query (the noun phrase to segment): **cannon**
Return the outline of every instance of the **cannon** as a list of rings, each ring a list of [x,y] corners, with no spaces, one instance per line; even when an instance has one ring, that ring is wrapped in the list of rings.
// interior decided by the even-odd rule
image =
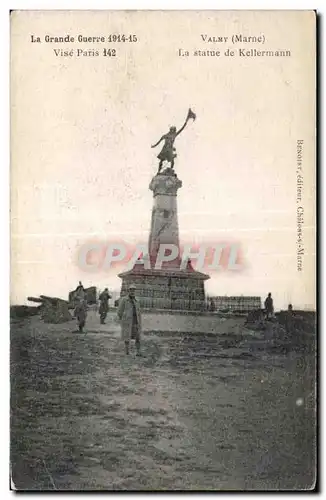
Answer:
[[[41,298],[37,297],[28,297],[27,300],[31,302],[40,303],[38,304],[43,304],[43,300]]]
[[[67,301],[56,297],[52,297],[43,295],[38,296],[40,297],[27,297],[28,301],[34,302],[40,304],[39,308],[41,317],[45,323],[51,323],[55,324],[67,322],[73,319],[69,311],[68,305]]]

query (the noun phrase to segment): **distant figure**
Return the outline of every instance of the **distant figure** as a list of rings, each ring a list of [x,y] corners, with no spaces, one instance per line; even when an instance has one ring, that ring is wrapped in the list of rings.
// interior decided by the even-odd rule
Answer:
[[[268,295],[265,301],[264,306],[265,304],[265,309],[266,319],[268,319],[272,317],[274,312],[273,301],[271,294],[272,293],[268,293]]]
[[[108,288],[105,288],[103,292],[101,293],[99,297],[100,303],[99,311],[100,319],[101,324],[104,324],[106,319],[109,308],[109,300],[111,296],[108,291]]]
[[[130,285],[128,291],[128,295],[123,297],[120,299],[117,314],[119,319],[121,323],[121,332],[122,338],[125,343],[125,351],[128,356],[129,353],[130,339],[135,339],[135,341],[137,352],[137,356],[141,356],[140,349],[141,323],[141,314],[139,304],[135,296],[135,291],[136,287],[134,285]]]
[[[80,300],[76,300],[76,304],[74,314],[77,320],[77,324],[78,326],[79,332],[82,332],[86,322],[87,312],[87,304],[85,299],[78,299]]]
[[[155,144],[150,147],[154,148],[157,146],[164,140],[164,145],[157,157],[160,160],[159,165],[158,173],[160,173],[162,169],[163,163],[165,161],[169,162],[172,169],[174,168],[174,160],[177,156],[176,151],[174,144],[176,137],[183,131],[187,124],[190,119],[196,120],[196,116],[194,112],[189,108],[185,122],[181,128],[177,131],[175,126],[170,127],[169,132],[162,136],[159,141]]]
[[[209,309],[211,312],[215,311],[215,305],[213,300],[211,297],[210,302]]]
[[[293,332],[293,308],[292,304],[288,304],[288,309],[286,313],[285,326],[287,336],[292,336]]]

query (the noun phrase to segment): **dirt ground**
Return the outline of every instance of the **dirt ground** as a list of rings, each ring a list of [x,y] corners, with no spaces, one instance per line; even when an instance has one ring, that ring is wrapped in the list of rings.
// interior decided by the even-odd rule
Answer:
[[[119,337],[119,328],[111,314],[106,325],[100,325],[98,316],[93,311],[88,318],[86,334],[76,334],[74,321],[61,325],[46,325],[37,317],[13,321],[11,335],[11,451],[12,479],[16,489],[23,490],[269,490],[295,490],[313,488],[315,479],[315,362],[313,352],[276,352],[269,348],[270,342],[263,334],[254,336],[243,327],[244,320],[239,318],[235,334],[234,321],[228,333],[208,335],[164,333],[164,320],[161,331],[144,333],[142,344],[143,357],[137,358],[133,347],[130,356],[125,356]]]

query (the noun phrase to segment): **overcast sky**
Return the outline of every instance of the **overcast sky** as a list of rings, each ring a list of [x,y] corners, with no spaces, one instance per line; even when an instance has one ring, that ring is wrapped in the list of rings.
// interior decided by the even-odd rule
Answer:
[[[190,106],[198,116],[176,140],[177,153],[176,172],[184,184],[178,193],[180,240],[184,242],[240,241],[247,268],[240,273],[212,273],[205,290],[214,295],[265,295],[272,291],[277,309],[291,302],[297,307],[315,307],[314,209],[314,17],[312,13],[286,12],[131,12],[127,13],[83,12],[65,13],[17,12],[12,22],[12,303],[24,303],[28,295],[48,294],[65,298],[81,279],[85,286],[94,285],[119,289],[118,269],[90,274],[81,271],[76,262],[77,249],[92,238],[108,241],[147,242],[152,206],[152,194],[147,187],[157,168],[156,150],[150,148],[172,125],[181,126]],[[137,35],[139,42],[116,44],[117,57],[55,57],[53,50],[63,44],[30,43],[30,35],[66,35],[107,36],[113,32]],[[235,33],[265,36],[265,44],[250,44],[260,50],[289,49],[291,58],[178,57],[178,49],[224,50],[233,44],[204,44],[200,34],[231,37]],[[304,178],[304,267],[301,273],[297,271],[296,244],[296,145],[298,139],[304,140],[303,158]],[[111,44],[66,44],[67,48],[94,48],[100,52]]]

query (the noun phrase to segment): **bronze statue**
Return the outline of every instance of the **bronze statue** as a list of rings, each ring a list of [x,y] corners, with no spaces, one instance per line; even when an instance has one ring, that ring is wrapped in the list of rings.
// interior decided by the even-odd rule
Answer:
[[[196,120],[196,116],[194,112],[190,109],[189,109],[187,117],[183,126],[177,131],[176,127],[172,126],[167,134],[163,135],[157,143],[151,146],[153,148],[157,146],[164,139],[164,145],[162,149],[157,157],[160,160],[159,165],[158,173],[160,173],[162,169],[163,163],[165,161],[169,162],[172,169],[174,168],[174,160],[177,155],[176,150],[174,146],[174,142],[177,136],[183,131],[187,124],[190,119]]]

